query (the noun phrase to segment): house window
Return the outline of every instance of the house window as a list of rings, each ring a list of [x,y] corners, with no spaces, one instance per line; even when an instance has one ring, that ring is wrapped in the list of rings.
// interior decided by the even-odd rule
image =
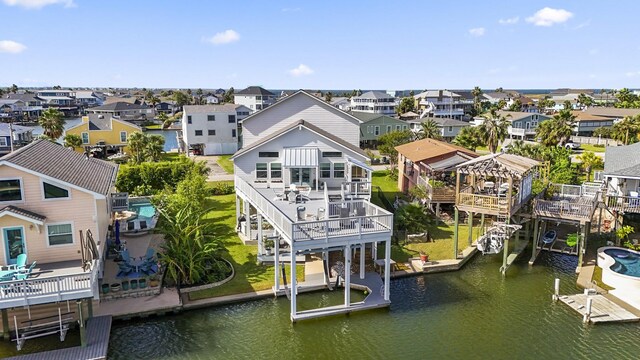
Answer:
[[[374,134],[375,136],[379,136],[380,134],[380,128],[379,126],[375,126],[374,129]]]
[[[267,163],[256,163],[256,178],[259,179],[265,179],[269,176],[268,175]]]
[[[69,196],[69,192],[68,190],[45,182],[43,182],[43,186],[44,198],[47,199],[68,198]]]
[[[208,131],[208,135],[211,136],[215,136],[216,134],[216,130],[214,129],[209,129]]]
[[[228,115],[228,123],[235,123],[236,121],[236,116],[234,115]]]
[[[188,124],[192,124],[192,119],[191,115],[188,115],[187,118],[187,122]]]
[[[397,130],[395,131],[400,131],[401,129],[401,125],[396,125],[395,129]]]
[[[207,115],[207,121],[215,121],[215,115]]]
[[[403,130],[407,130],[408,128],[408,126],[407,125],[403,125]]]
[[[9,180],[0,180],[0,201],[22,201],[21,181],[18,179],[11,179]]]
[[[386,128],[386,133],[390,133],[392,131],[392,127],[391,125],[387,125]]]
[[[8,145],[7,137],[0,137],[0,146],[3,147],[7,147]]]
[[[343,163],[334,163],[333,168],[334,169],[333,172],[334,178],[344,178],[345,174],[345,164]]]
[[[127,141],[127,132],[125,131],[121,131],[120,134],[120,142],[122,143],[126,143]]]
[[[322,152],[322,157],[327,158],[340,158],[343,156],[342,152]]]
[[[69,244],[73,244],[73,236],[72,225],[69,223],[65,224],[47,225],[47,234],[49,246],[65,245]]]
[[[331,176],[331,163],[321,163],[320,166],[320,177],[323,178],[330,178]]]
[[[448,132],[453,132],[453,127],[451,126],[448,127]]]
[[[82,143],[85,144],[89,144],[89,133],[85,132],[84,132],[82,134],[81,132]]]
[[[270,158],[278,158],[279,156],[279,152],[259,152],[259,157]]]
[[[271,179],[281,179],[282,177],[282,164],[280,163],[271,163],[270,165]]]
[[[201,130],[195,130],[195,136],[201,136],[203,135],[203,131]]]
[[[236,136],[236,129],[232,129],[231,132],[232,135],[231,135],[234,139]]]

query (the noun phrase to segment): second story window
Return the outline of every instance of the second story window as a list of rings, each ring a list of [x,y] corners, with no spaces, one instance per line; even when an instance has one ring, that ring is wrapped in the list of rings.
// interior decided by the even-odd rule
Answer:
[[[281,179],[282,177],[282,164],[280,163],[271,163],[270,165],[271,179]]]
[[[342,152],[322,152],[322,157],[327,158],[338,158],[342,157]]]
[[[195,136],[201,136],[203,135],[203,131],[201,130],[195,130]]]
[[[266,179],[268,176],[268,168],[267,163],[256,163],[256,178],[259,179]]]
[[[85,144],[89,144],[89,133],[85,132],[84,132],[82,134],[81,132],[82,143]]]
[[[22,198],[21,179],[8,179],[6,180],[0,180],[0,202],[19,201],[23,200]]]
[[[187,118],[187,122],[188,124],[192,124],[192,119],[191,115],[188,115]]]
[[[43,187],[44,199],[48,199],[69,198],[69,192],[68,190],[52,184],[45,182],[43,182]]]
[[[321,163],[320,166],[320,177],[323,178],[330,178],[331,176],[331,164],[329,163]]]
[[[234,139],[236,136],[236,129],[232,129],[231,132],[232,135],[231,135]]]
[[[122,143],[126,143],[127,141],[127,132],[125,131],[121,131],[120,134],[120,142]]]
[[[228,122],[231,123],[235,123],[236,121],[236,116],[234,115],[228,115]]]
[[[277,158],[279,157],[279,153],[277,152],[259,152],[259,157],[266,158]]]
[[[344,178],[345,176],[345,164],[343,163],[334,163],[333,165],[334,169],[333,176],[335,178]]]
[[[215,121],[215,115],[207,115],[207,121]]]

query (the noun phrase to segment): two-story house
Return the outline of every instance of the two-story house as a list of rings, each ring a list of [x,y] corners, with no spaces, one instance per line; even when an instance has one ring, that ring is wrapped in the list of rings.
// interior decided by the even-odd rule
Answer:
[[[605,163],[603,175],[606,184],[605,203],[610,210],[619,212],[621,214],[629,213],[636,214],[640,213],[640,156],[640,142],[625,146],[612,146],[606,147],[605,156]]]
[[[34,128],[6,123],[0,123],[0,155],[6,154],[21,147],[30,143],[33,139],[32,132]]]
[[[461,120],[466,113],[470,112],[474,105],[473,100],[469,100],[465,99],[460,95],[454,92],[446,90],[428,90],[415,95],[414,96],[416,109],[420,110],[420,114],[432,117],[446,117]]]
[[[118,166],[112,163],[90,158],[55,143],[45,140],[39,140],[0,158],[0,265],[5,266],[16,263],[19,257],[26,255],[27,263],[20,276],[5,272],[0,282],[0,308],[2,312],[3,332],[8,333],[8,317],[15,314],[24,321],[28,310],[33,315],[41,306],[50,311],[42,316],[58,315],[58,303],[73,300],[83,301],[87,306],[91,306],[91,299],[99,299],[98,280],[111,215],[109,197],[115,182]]]
[[[76,104],[85,108],[89,107],[93,107],[103,105],[103,99],[97,95],[94,91],[90,90],[75,90],[75,96]]]
[[[551,118],[551,116],[528,112],[498,111],[498,115],[502,117],[503,116],[510,122],[510,126],[508,128],[508,134],[511,139],[527,140],[531,140],[535,139],[536,129],[540,123]]]
[[[248,116],[251,110],[245,106],[237,104],[225,104],[223,105],[186,105],[183,107],[182,126],[182,146],[185,151],[193,149],[195,153],[210,155],[232,154],[236,152],[241,144],[238,122]]]
[[[390,248],[394,215],[370,202],[372,169],[366,164],[367,156],[359,147],[361,120],[304,91],[298,91],[264,110],[253,114],[241,121],[244,140],[244,147],[233,156],[236,197],[236,216],[241,237],[258,243],[258,260],[273,262],[275,266],[274,292],[288,294],[291,302],[291,320],[295,321],[317,317],[380,307],[389,306]],[[350,291],[345,291],[344,305],[301,311],[297,309],[297,292],[309,286],[331,286],[330,274],[326,273],[323,279],[301,283],[293,276],[281,277],[280,264],[288,262],[292,268],[305,259],[304,254],[314,254],[325,259],[326,267],[335,269],[334,274],[342,278],[345,289],[350,289],[352,284],[367,287],[369,295],[361,302],[350,302]],[[384,268],[384,281],[375,273],[366,271],[367,264]],[[385,246],[384,258],[378,259],[377,254],[378,243]],[[358,266],[358,275],[340,269],[351,269]]]
[[[25,105],[24,101],[17,99],[0,99],[0,119],[9,120],[20,118],[22,113],[22,109]]]
[[[75,150],[81,153],[88,152],[92,152],[96,157],[103,158],[116,153],[128,152],[128,147],[127,143],[130,134],[136,132],[142,132],[142,128],[129,122],[118,119],[108,115],[98,114],[89,114],[82,117],[82,122],[72,127],[65,130],[65,135],[75,134],[81,137],[82,141],[83,147]]]
[[[250,109],[251,113],[264,109],[272,105],[276,102],[276,95],[269,91],[261,87],[257,86],[251,86],[247,88],[234,93],[234,103],[239,105],[243,105]]]
[[[383,135],[395,131],[408,130],[410,124],[402,120],[381,114],[376,114],[354,111],[349,113],[363,122],[360,125],[360,148],[376,148],[378,143],[378,138]]]
[[[89,112],[95,114],[101,114],[107,117],[116,117],[122,120],[134,122],[143,122],[154,117],[155,109],[145,104],[139,104],[120,101],[107,103],[103,104],[105,105],[95,107],[88,109]]]
[[[32,119],[38,117],[41,113],[43,109],[43,104],[42,100],[32,93],[26,93],[24,94],[8,94],[5,98],[10,99],[21,100],[24,105],[21,110],[24,119]]]
[[[594,131],[599,128],[611,128],[613,125],[615,120],[609,117],[602,116],[591,114],[587,112],[583,111],[572,111],[572,113],[575,117],[576,124],[574,128],[574,134],[581,136],[592,136]]]
[[[351,111],[358,112],[362,112],[374,114],[394,115],[397,104],[396,98],[395,97],[384,92],[376,91],[368,91],[359,96],[353,96],[350,101],[351,105],[350,104]]]

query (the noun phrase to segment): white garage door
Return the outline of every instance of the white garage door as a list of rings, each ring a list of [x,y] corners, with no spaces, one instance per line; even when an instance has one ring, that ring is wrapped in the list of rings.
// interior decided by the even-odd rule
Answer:
[[[204,153],[206,155],[213,155],[234,154],[237,150],[237,143],[209,143],[205,146]]]

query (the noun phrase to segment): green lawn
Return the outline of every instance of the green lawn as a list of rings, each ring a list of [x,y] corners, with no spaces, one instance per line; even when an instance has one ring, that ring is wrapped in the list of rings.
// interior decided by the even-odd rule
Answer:
[[[371,201],[378,206],[385,208],[378,196],[376,185],[380,187],[385,197],[393,204],[396,195],[402,196],[402,194],[398,189],[397,180],[393,180],[388,176],[390,172],[389,170],[379,170],[373,172],[372,177],[373,192],[372,196]]]
[[[269,289],[274,285],[274,266],[257,265],[257,246],[244,245],[235,232],[236,223],[235,214],[235,194],[230,195],[214,196],[207,198],[207,205],[211,210],[206,217],[213,225],[215,234],[220,237],[226,249],[222,256],[231,262],[235,271],[235,277],[227,283],[219,287],[193,292],[188,295],[191,300],[243,293]],[[296,270],[296,276],[299,282],[304,280],[304,265],[299,265]],[[286,268],[288,278],[290,278],[290,268]]]
[[[233,174],[234,172],[234,168],[233,163],[230,159],[231,155],[221,155],[218,160],[217,163],[229,174]]]
[[[161,161],[174,161],[178,160],[180,156],[182,156],[183,155],[176,152],[164,152],[161,157]]]
[[[581,144],[579,148],[585,151],[589,151],[597,153],[604,153],[605,151],[605,147],[598,147],[592,144]]]
[[[147,125],[143,127],[147,130],[161,130],[162,128],[162,124],[153,124],[151,125]]]

